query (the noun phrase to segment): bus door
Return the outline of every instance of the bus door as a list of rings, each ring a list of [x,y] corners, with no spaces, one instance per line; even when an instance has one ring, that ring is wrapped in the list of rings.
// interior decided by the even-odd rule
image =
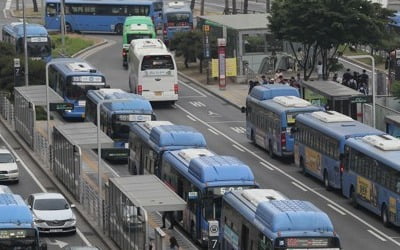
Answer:
[[[45,25],[46,29],[51,30],[60,30],[61,25],[60,14],[60,5],[57,3],[47,3],[46,8]]]
[[[137,88],[139,93],[150,100],[159,99],[161,100],[165,98],[167,99],[173,97],[177,94],[177,85],[176,70],[173,59],[171,55],[149,55],[143,57],[141,68],[141,76],[138,81],[138,85],[142,84],[142,86]],[[139,92],[141,87],[141,93]]]

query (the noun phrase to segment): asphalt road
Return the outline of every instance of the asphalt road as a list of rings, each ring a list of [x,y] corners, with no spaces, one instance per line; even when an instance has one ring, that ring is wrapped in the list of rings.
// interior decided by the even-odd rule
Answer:
[[[245,117],[240,111],[219,98],[205,92],[192,83],[185,81],[180,81],[180,100],[173,106],[154,105],[158,120],[169,120],[176,124],[182,124],[195,127],[205,135],[209,148],[217,153],[236,156],[251,167],[258,182],[262,188],[271,188],[276,189],[293,199],[308,200],[316,205],[330,216],[338,233],[341,237],[343,249],[368,249],[372,250],[381,249],[400,249],[400,238],[399,229],[393,228],[385,228],[381,223],[378,217],[362,209],[354,209],[347,200],[338,193],[326,191],[320,182],[302,175],[291,161],[270,159],[267,152],[249,143],[245,136]],[[121,49],[122,43],[119,36],[101,36],[112,41],[109,46],[85,58],[106,75],[107,82],[114,88],[120,88],[128,90],[128,72],[122,68]]]

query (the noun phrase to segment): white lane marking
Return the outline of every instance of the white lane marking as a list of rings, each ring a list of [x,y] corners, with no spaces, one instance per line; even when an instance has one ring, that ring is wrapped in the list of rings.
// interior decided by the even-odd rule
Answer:
[[[22,160],[21,158],[15,151],[7,141],[5,140],[4,139],[2,135],[0,135],[0,138],[6,145],[13,154],[14,156],[18,156],[19,161],[20,163],[26,171],[31,177],[42,192],[47,192],[46,188],[44,187],[32,172],[26,165]],[[92,246],[89,241],[82,233],[79,229],[80,228],[76,228],[76,231],[82,240],[86,244],[89,246]]]
[[[342,215],[346,215],[347,214],[335,206],[329,203],[328,202],[328,206],[334,210]]]
[[[219,114],[209,110],[208,113],[209,116],[217,117],[221,116]]]
[[[263,162],[259,162],[261,165],[268,169],[272,171],[273,171],[275,170]]]
[[[219,135],[218,132],[217,132],[214,130],[210,128],[208,128],[208,130],[216,135]]]
[[[203,103],[199,101],[190,101],[189,103],[195,107],[205,107],[207,106]]]
[[[367,230],[370,234],[374,235],[374,236],[382,241],[388,241],[383,237],[381,236],[377,233],[371,230]]]
[[[239,146],[241,145],[233,144],[231,145],[236,148],[238,150],[242,152],[246,152]]]
[[[201,91],[187,84],[180,80],[178,82],[186,87],[191,89],[197,93],[202,97],[207,97],[207,95]]]
[[[295,186],[302,190],[302,191],[307,192],[307,189],[303,188],[299,183],[292,181],[291,183]]]
[[[243,123],[246,121],[210,121],[207,123],[211,124],[226,123]]]
[[[357,215],[353,213],[327,197],[322,194],[318,193],[318,191],[314,190],[306,185],[303,184],[309,191],[327,202],[333,204],[361,223],[379,233],[394,244],[400,247],[400,242],[398,242],[392,238],[388,235],[381,232],[375,227]],[[206,122],[196,117],[198,121],[204,125],[209,128],[215,129],[217,131],[230,142],[240,145],[245,151],[266,164],[291,180],[299,183],[300,181],[296,178],[285,172],[281,169],[265,160],[263,158],[244,146],[241,145],[234,140],[232,138],[216,129],[212,126]],[[175,105],[180,109],[187,114],[192,114],[180,105]]]
[[[230,127],[231,129],[237,133],[242,134],[244,134],[246,131],[247,130],[243,127]]]
[[[187,115],[188,118],[193,121],[196,121],[196,119],[189,115]]]

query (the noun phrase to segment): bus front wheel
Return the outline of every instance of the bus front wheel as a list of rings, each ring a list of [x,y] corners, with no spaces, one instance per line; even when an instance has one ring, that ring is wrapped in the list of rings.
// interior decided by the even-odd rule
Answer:
[[[329,178],[327,170],[325,168],[323,178],[324,186],[327,191],[330,191],[331,189],[331,188],[329,184]]]
[[[389,227],[390,225],[389,219],[388,216],[388,212],[387,208],[385,204],[383,204],[382,207],[381,212],[381,216],[382,222],[385,227]]]
[[[273,159],[274,157],[273,146],[271,141],[269,141],[269,148],[268,146],[269,150],[268,148],[270,158]]]
[[[300,167],[301,171],[304,176],[307,176],[306,167],[305,167],[303,158],[300,158]]]
[[[71,33],[72,31],[72,27],[70,23],[66,23],[65,26],[65,28],[66,32]]]
[[[119,35],[122,35],[123,29],[123,28],[122,24],[117,24],[115,28],[115,33]]]

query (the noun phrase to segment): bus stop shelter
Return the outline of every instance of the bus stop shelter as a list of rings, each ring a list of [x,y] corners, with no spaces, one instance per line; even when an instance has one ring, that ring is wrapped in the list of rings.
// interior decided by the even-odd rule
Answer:
[[[261,13],[263,14],[248,14],[226,15],[198,16],[197,27],[204,30],[205,24],[208,28],[210,37],[225,38],[226,40],[226,58],[237,58],[237,63],[238,75],[243,75],[248,74],[247,70],[249,70],[253,73],[258,74],[265,63],[265,61],[274,60],[274,64],[279,64],[276,60],[278,59],[276,53],[283,51],[283,42],[277,42],[272,36],[268,28],[269,22],[267,18],[269,14]],[[262,73],[267,73],[264,69]]]
[[[34,135],[35,129],[35,123],[37,116],[37,111],[36,107],[43,106],[47,106],[46,89],[46,85],[37,85],[39,86],[16,87],[14,88],[15,118],[15,128],[17,132],[27,143],[34,151],[35,139]],[[49,93],[48,100],[51,103],[59,103],[64,102],[63,98],[56,93],[53,89],[50,88],[48,89]]]
[[[115,178],[110,178],[106,196],[106,206],[109,210],[108,212],[109,216],[107,219],[109,234],[115,243],[122,249],[130,250],[137,249],[148,249],[148,240],[149,236],[148,221],[148,212],[183,211],[186,206],[186,202],[158,178],[154,175],[138,175],[136,176],[121,177]],[[157,243],[157,234],[156,236],[156,245]]]
[[[370,96],[366,96],[360,92],[348,87],[333,81],[313,80],[315,81],[302,81],[301,86],[301,93],[303,98],[311,102],[316,105],[324,106],[328,105],[330,110],[336,111],[352,117],[353,119],[357,119],[357,103],[370,103],[372,99]]]
[[[395,137],[400,138],[400,115],[388,115],[385,117],[386,131],[387,133]]]

